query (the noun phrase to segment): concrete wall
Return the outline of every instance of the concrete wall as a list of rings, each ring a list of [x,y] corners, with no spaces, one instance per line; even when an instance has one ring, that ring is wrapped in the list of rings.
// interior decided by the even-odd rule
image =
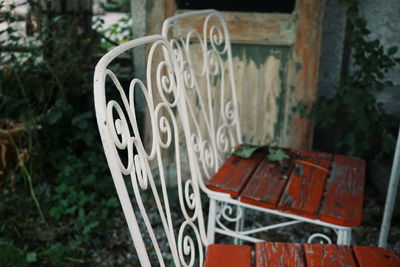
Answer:
[[[343,55],[345,32],[346,20],[345,9],[343,5],[339,4],[337,0],[326,0],[325,7],[321,52],[319,72],[318,92],[318,96],[333,97],[335,93],[340,77],[343,61]],[[400,0],[387,0],[383,1],[377,0],[362,0],[360,3],[360,15],[367,20],[367,27],[371,32],[370,39],[379,39],[386,49],[392,46],[398,46],[400,50]],[[384,103],[385,108],[388,112],[400,115],[400,66],[398,66],[388,73],[387,78],[394,83],[394,86],[388,86],[381,92],[376,93],[377,101]],[[400,51],[398,51],[396,56],[400,57]]]
[[[387,0],[383,1],[377,0],[362,0],[359,7],[361,16],[367,20],[367,27],[371,30],[370,39],[379,39],[386,48],[393,46],[397,46],[400,48],[400,0]],[[397,85],[400,85],[400,66],[398,66],[388,74],[388,78]],[[398,51],[396,56],[400,57],[400,51]]]
[[[372,39],[379,39],[386,49],[392,46],[396,46],[400,49],[400,0],[387,0],[383,1],[377,0],[362,0],[360,3],[360,13],[367,21],[367,26],[371,32],[370,37]],[[387,74],[387,78],[394,83],[394,86],[388,86],[381,92],[377,93],[377,100],[383,103],[387,111],[395,114],[400,115],[400,66],[398,65]],[[400,57],[400,52],[399,50],[395,56]]]
[[[323,21],[323,28],[320,59],[318,86],[318,96],[333,97],[335,93],[340,77],[341,70],[344,44],[346,21],[345,9],[343,5],[339,4],[337,0],[325,0],[325,11]]]

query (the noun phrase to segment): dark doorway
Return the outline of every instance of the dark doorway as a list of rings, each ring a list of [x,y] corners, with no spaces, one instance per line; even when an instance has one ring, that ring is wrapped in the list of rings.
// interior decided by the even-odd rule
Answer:
[[[192,9],[196,10],[201,9],[216,9],[220,11],[228,11],[251,12],[256,12],[269,13],[273,12],[282,13],[292,13],[294,10],[295,0],[278,0],[270,1],[248,0],[244,1],[244,2],[228,0],[177,0],[177,5],[178,9]]]

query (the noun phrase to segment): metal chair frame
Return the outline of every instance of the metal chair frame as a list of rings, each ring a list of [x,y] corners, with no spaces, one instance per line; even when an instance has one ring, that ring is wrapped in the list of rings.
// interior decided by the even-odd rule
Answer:
[[[192,141],[192,150],[199,162],[194,168],[200,189],[210,198],[208,218],[208,241],[213,244],[215,237],[215,233],[226,235],[239,239],[254,242],[262,241],[252,235],[257,233],[305,222],[333,229],[337,236],[336,244],[351,245],[351,227],[347,227],[325,222],[317,219],[311,219],[241,202],[239,198],[233,198],[229,194],[213,191],[207,188],[206,183],[217,171],[228,155],[242,140],[239,117],[239,109],[236,94],[236,87],[229,32],[227,25],[221,13],[215,10],[201,10],[188,12],[168,18],[164,21],[161,34],[168,39],[174,51],[183,81],[184,92],[189,122],[189,137]],[[250,209],[287,218],[293,220],[246,230],[243,228],[245,217],[245,209]],[[196,18],[196,22],[203,20],[202,29],[194,28],[188,32],[183,32],[178,23],[187,23],[187,18]],[[311,242],[315,238],[321,238],[332,244],[331,238],[322,233],[315,233],[309,236],[307,242]],[[227,225],[235,223],[234,229]]]
[[[167,41],[160,35],[152,35],[125,43],[113,49],[101,58],[95,69],[94,80],[94,92],[96,116],[104,150],[118,195],[140,262],[142,266],[151,266],[156,260],[158,265],[165,266],[164,253],[171,255],[175,266],[193,266],[196,259],[203,265],[204,246],[208,245],[205,230],[200,199],[200,192],[196,179],[191,179],[190,174],[183,173],[181,164],[185,153],[190,155],[191,146],[187,146],[189,150],[181,151],[182,141],[186,148],[184,136],[180,135],[180,127],[187,127],[177,120],[175,114],[179,112],[182,119],[185,120],[184,113],[177,110],[186,107],[179,89],[182,83],[178,72],[176,58],[169,56],[173,53]],[[117,57],[123,53],[144,45],[150,46],[146,70],[146,79],[141,80],[137,78],[131,80],[128,89],[122,86],[116,74],[108,67]],[[174,193],[166,185],[167,177],[172,175],[168,170],[169,166],[163,161],[164,155],[170,151],[174,151],[176,164],[172,176],[176,178],[179,207],[180,216],[184,221],[178,224],[171,216],[171,203],[169,199],[169,194]],[[143,94],[147,110],[150,116],[151,145],[147,148],[139,129],[135,112],[137,104],[135,100],[139,92]],[[157,210],[152,216],[156,215],[163,230],[162,237],[168,241],[168,248],[162,247],[159,243],[160,236],[155,231],[154,220],[150,219],[149,209],[145,207],[147,202],[144,197],[149,195],[153,199]],[[156,253],[155,259],[151,260],[150,253]],[[147,238],[142,237],[147,233]]]

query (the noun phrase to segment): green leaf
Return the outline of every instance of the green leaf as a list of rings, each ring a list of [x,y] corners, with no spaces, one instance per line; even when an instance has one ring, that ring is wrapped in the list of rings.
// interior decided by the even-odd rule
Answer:
[[[274,149],[270,148],[268,152],[268,159],[272,161],[281,161],[286,158],[289,158],[288,154],[284,151],[281,149]]]
[[[234,150],[233,154],[240,157],[245,158],[249,158],[259,147],[257,146],[245,144],[239,146]]]
[[[28,252],[26,256],[26,261],[29,263],[37,262],[37,253],[35,252]]]

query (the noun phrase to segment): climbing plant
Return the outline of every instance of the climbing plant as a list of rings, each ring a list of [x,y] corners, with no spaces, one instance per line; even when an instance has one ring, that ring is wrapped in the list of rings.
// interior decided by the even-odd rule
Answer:
[[[348,27],[352,50],[351,56],[352,68],[341,79],[337,88],[335,98],[323,98],[317,101],[312,109],[311,116],[318,126],[334,128],[336,148],[338,152],[359,156],[365,158],[372,158],[391,157],[394,149],[396,129],[399,124],[399,119],[384,110],[382,103],[376,101],[375,92],[384,90],[385,86],[390,84],[385,75],[400,62],[400,58],[395,56],[398,50],[396,46],[385,49],[379,39],[371,39],[366,20],[359,15],[358,8],[358,0],[339,0],[347,6]]]

